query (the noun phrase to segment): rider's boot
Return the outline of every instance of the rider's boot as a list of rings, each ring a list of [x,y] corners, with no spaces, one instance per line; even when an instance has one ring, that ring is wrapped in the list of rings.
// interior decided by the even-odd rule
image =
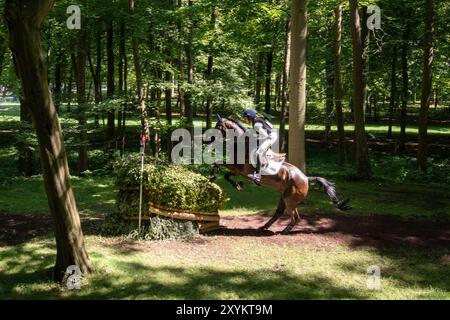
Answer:
[[[258,156],[257,162],[256,169],[253,173],[253,174],[248,175],[253,182],[258,185],[260,185],[261,179],[261,175],[260,171],[261,167],[261,163],[259,158]]]

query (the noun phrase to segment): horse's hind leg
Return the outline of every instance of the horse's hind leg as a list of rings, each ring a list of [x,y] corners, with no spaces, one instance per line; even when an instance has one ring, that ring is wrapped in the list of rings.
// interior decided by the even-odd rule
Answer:
[[[284,235],[285,235],[289,233],[293,228],[300,220],[300,218],[297,206],[300,204],[301,200],[298,196],[294,194],[284,199],[286,204],[287,210],[290,216],[290,222],[288,226],[280,233]]]
[[[279,219],[283,214],[285,210],[286,206],[283,197],[281,197],[277,208],[275,213],[269,221],[263,226],[258,229],[263,230],[265,230],[271,227],[275,221]]]

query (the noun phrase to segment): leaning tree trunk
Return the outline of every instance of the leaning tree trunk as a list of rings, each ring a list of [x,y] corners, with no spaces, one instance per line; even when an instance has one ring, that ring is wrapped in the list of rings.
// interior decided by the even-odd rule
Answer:
[[[55,0],[25,0],[19,1],[7,0],[5,4],[5,17],[9,32],[11,50],[16,62],[17,72],[20,78],[24,98],[32,119],[38,140],[42,167],[49,208],[54,220],[57,251],[56,263],[53,274],[53,278],[58,281],[62,280],[68,266],[77,265],[83,273],[90,272],[92,268],[86,251],[78,212],[72,188],[68,165],[60,123],[49,89],[45,63],[42,57],[40,32],[43,21],[53,6]]]
[[[366,88],[364,76],[363,42],[361,32],[361,26],[358,8],[358,0],[349,0],[350,2],[351,25],[352,33],[353,59],[353,101],[355,129],[355,164],[357,175],[361,178],[367,178],[371,176],[367,139],[365,129],[365,106]]]
[[[307,29],[307,0],[293,0],[291,17],[292,17],[292,37],[290,70],[290,101],[289,124],[289,161],[294,165],[298,167],[304,172],[306,171],[305,144],[305,127],[306,105],[306,72],[307,74],[306,59]]]
[[[344,119],[342,103],[342,87],[341,64],[342,31],[342,10],[343,6],[342,1],[338,6],[335,11],[335,34],[334,57],[334,101],[336,112],[336,117],[337,127],[339,142],[338,154],[339,158],[339,165],[342,170],[345,164],[346,149],[345,146],[345,134]]]
[[[434,19],[434,0],[426,0],[426,28],[424,50],[423,75],[422,88],[421,107],[419,121],[418,152],[418,165],[421,170],[425,171],[427,167],[427,137],[428,115],[428,111],[431,97],[432,77],[433,47]]]

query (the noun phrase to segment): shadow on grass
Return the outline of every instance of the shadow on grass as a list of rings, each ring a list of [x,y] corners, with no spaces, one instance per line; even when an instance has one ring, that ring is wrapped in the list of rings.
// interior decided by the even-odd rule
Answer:
[[[48,281],[54,256],[41,257],[33,251],[22,246],[16,246],[0,252],[1,259],[9,268],[0,270],[0,299],[43,299],[62,298],[85,299],[226,299],[328,299],[332,298],[355,299],[363,299],[368,297],[364,293],[358,292],[351,288],[342,287],[330,278],[312,275],[305,279],[288,270],[276,270],[260,269],[252,271],[242,270],[224,270],[208,267],[175,267],[168,265],[150,266],[137,262],[115,262],[115,274],[106,274],[101,271],[88,276],[88,283],[83,286],[82,290],[70,292]],[[102,260],[108,257],[97,253],[94,260]]]
[[[186,266],[175,266],[167,264],[148,265],[136,259],[131,261],[129,256],[117,250],[112,254],[104,252],[90,252],[97,271],[90,275],[80,291],[69,291],[49,281],[54,258],[54,247],[47,241],[30,247],[22,245],[1,249],[0,254],[2,265],[0,272],[0,299],[58,299],[62,298],[77,299],[367,299],[376,297],[372,292],[366,289],[364,282],[351,285],[339,280],[343,275],[360,276],[362,263],[351,261],[330,265],[330,271],[325,274],[313,273],[300,275],[288,269],[280,269],[276,270],[268,268],[227,270],[222,267]],[[450,276],[447,265],[439,260],[439,253],[427,253],[410,250],[385,250],[379,252],[380,261],[388,261],[382,268],[382,277],[388,277],[392,290],[397,290],[397,297],[402,297],[402,289],[412,290],[422,298],[444,297],[450,289]]]
[[[421,249],[450,249],[450,223],[441,223],[430,221],[405,221],[394,217],[381,215],[371,216],[349,216],[342,214],[302,214],[300,221],[285,239],[291,241],[299,240],[305,235],[309,236],[314,235],[326,238],[332,242],[345,244],[351,247],[370,247],[377,248],[406,246]],[[278,235],[290,222],[289,216],[285,214],[268,230],[259,230],[258,228],[264,225],[274,213],[263,211],[255,215],[239,217],[226,217],[221,220],[226,227],[213,233],[222,236],[253,237],[268,237],[267,242],[273,236]]]

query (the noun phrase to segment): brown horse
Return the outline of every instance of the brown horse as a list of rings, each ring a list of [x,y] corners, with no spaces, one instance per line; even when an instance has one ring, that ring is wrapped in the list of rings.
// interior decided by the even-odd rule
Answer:
[[[349,199],[343,200],[339,200],[336,194],[335,184],[320,177],[308,177],[299,169],[290,163],[284,162],[279,172],[275,175],[263,175],[260,184],[263,186],[275,189],[280,191],[281,195],[278,206],[274,215],[261,229],[267,229],[277,220],[283,215],[286,209],[290,216],[290,223],[282,232],[282,234],[288,234],[300,219],[298,209],[298,205],[304,203],[308,193],[310,182],[317,182],[323,189],[337,208],[344,211],[351,209],[348,203]],[[225,175],[225,179],[234,187],[240,191],[244,186],[241,182],[237,183],[230,178],[233,176],[241,176],[251,181],[248,175],[253,173],[255,169],[249,160],[248,142],[247,145],[245,159],[245,164],[218,164],[230,170]],[[219,120],[215,128],[219,130],[225,138],[228,130],[234,130],[234,134],[238,137],[245,134],[246,129],[238,120],[222,118],[219,115]],[[219,168],[217,163],[213,168],[210,174],[210,181],[214,180]],[[235,160],[237,160],[237,152],[235,152]],[[235,151],[237,141],[235,141]]]

